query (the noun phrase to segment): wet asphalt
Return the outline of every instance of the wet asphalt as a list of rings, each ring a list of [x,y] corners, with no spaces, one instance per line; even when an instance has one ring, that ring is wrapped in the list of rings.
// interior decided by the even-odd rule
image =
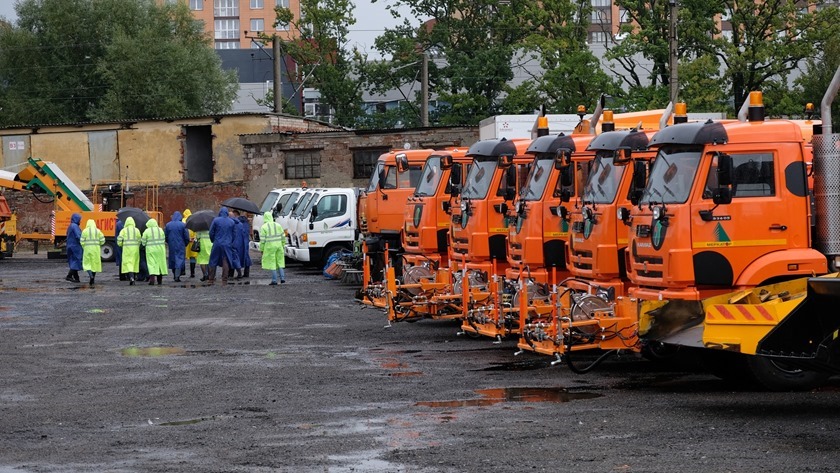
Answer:
[[[689,359],[656,364],[631,355],[610,359],[592,373],[579,376],[539,355],[515,355],[515,340],[499,344],[456,336],[458,325],[448,322],[401,323],[387,329],[384,313],[354,303],[354,287],[323,279],[319,271],[290,266],[286,285],[270,286],[267,273],[255,266],[249,279],[209,286],[188,278],[179,284],[167,277],[161,287],[119,282],[114,264],[106,264],[94,288],[64,281],[67,262],[25,253],[0,261],[0,473],[94,471],[125,472],[478,472],[568,471],[573,472],[710,472],[837,471],[840,446],[840,381],[834,377],[826,387],[803,393],[768,393],[737,390],[698,369]]]

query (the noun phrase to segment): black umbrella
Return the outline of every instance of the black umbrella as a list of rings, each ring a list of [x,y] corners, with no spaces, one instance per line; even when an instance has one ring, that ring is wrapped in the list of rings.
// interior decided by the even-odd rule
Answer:
[[[116,218],[124,223],[128,217],[132,217],[136,226],[141,232],[145,230],[146,224],[150,219],[149,215],[141,209],[134,207],[123,207],[117,211]]]
[[[185,223],[187,228],[194,231],[208,231],[213,220],[218,215],[211,210],[202,210],[191,214],[187,219]]]
[[[254,203],[246,199],[238,197],[233,197],[235,198],[230,198],[221,203],[222,205],[230,208],[239,210],[250,213],[257,214],[261,214],[259,207]]]

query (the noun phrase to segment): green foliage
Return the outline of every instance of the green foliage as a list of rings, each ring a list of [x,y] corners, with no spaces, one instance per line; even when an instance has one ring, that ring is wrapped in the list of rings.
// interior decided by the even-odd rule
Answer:
[[[688,111],[700,113],[705,112],[724,112],[732,110],[732,106],[728,101],[726,91],[725,80],[721,75],[719,62],[715,56],[707,54],[690,61],[686,61],[679,65],[680,100],[687,104]]]
[[[218,113],[228,111],[236,93],[236,75],[222,72],[219,60],[202,32],[201,24],[193,19],[185,5],[158,6],[153,0],[23,0],[17,5],[18,25],[0,30],[0,99],[4,105],[0,124],[54,123]]]
[[[362,89],[363,81],[358,80],[360,65],[364,63],[364,56],[355,51],[351,52],[346,50],[349,27],[356,23],[352,15],[354,4],[348,0],[300,0],[301,18],[296,18],[289,9],[280,7],[275,8],[277,23],[288,24],[300,33],[300,39],[282,40],[282,51],[291,57],[298,67],[297,75],[289,78],[298,86],[303,81],[305,86],[318,89],[321,94],[321,103],[331,108],[334,112],[334,123],[342,126],[353,127],[362,114]],[[270,36],[263,39],[270,44]]]

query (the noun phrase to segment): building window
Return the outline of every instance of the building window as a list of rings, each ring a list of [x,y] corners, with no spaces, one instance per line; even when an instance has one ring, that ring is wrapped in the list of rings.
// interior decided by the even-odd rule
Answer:
[[[239,17],[239,12],[238,10],[239,6],[239,0],[214,0],[214,17]]]
[[[235,19],[220,19],[214,20],[215,32],[215,40],[226,39],[239,39],[239,20]]]
[[[250,0],[250,8],[253,9],[263,9],[264,7],[264,0]]]
[[[367,179],[371,177],[379,156],[389,151],[389,148],[373,148],[369,149],[365,149],[353,150],[353,179]]]
[[[591,23],[599,23],[606,24],[611,23],[611,9],[607,8],[608,9],[593,9],[591,13]]]
[[[260,19],[251,19],[250,22],[250,31],[253,32],[263,32],[264,30],[264,19],[258,18]]]
[[[623,8],[619,8],[619,13],[620,23],[628,23],[632,20],[630,16],[629,11]]]
[[[276,7],[289,8],[289,0],[276,0],[275,3]]]
[[[204,0],[190,0],[189,2],[189,6],[191,10],[196,11],[203,10],[204,4]]]
[[[240,49],[240,41],[216,41],[215,45],[215,49],[219,50],[236,49]]]
[[[589,33],[589,43],[607,43],[607,33],[603,31],[593,31]]]
[[[320,150],[303,150],[301,151],[290,151],[285,153],[285,179],[297,179],[320,178]]]

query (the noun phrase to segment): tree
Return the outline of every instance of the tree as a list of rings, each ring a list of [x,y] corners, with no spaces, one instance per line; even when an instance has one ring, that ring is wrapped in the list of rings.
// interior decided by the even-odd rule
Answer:
[[[353,78],[359,75],[360,64],[364,63],[364,57],[356,51],[351,52],[346,49],[349,27],[356,23],[352,13],[355,6],[348,0],[300,0],[301,18],[296,18],[288,8],[276,7],[277,23],[290,25],[299,32],[300,38],[282,41],[282,48],[298,66],[297,82],[305,81],[306,86],[318,89],[321,94],[321,103],[331,108],[334,112],[334,122],[339,125],[353,127],[362,114],[362,90],[363,82]]]
[[[531,28],[530,33],[522,40],[521,49],[525,56],[530,55],[540,64],[540,72],[529,79],[520,94],[514,93],[506,98],[505,103],[512,99],[519,99],[522,92],[533,86],[541,98],[530,105],[532,110],[544,104],[550,113],[575,113],[578,105],[590,105],[595,103],[601,94],[615,94],[619,91],[617,83],[606,75],[587,43],[590,14],[592,10],[589,2],[579,2],[571,0],[543,0],[537,3],[531,3],[524,15],[529,25],[540,25],[540,28]]]
[[[18,21],[16,26],[0,29],[0,95],[3,105],[0,124],[20,124],[74,122],[93,120],[131,119],[221,113],[230,109],[237,87],[235,74],[222,72],[220,62],[203,33],[200,24],[193,19],[185,5],[159,5],[152,0],[24,0],[17,5]]]
[[[409,7],[413,18],[431,18],[420,28],[412,28],[407,18],[401,27],[387,31],[383,38],[377,38],[376,47],[384,56],[393,58],[393,69],[419,61],[424,53],[431,57],[429,72],[430,90],[437,93],[439,104],[438,124],[477,124],[481,119],[495,114],[499,109],[500,98],[513,76],[510,64],[517,47],[532,28],[527,22],[525,13],[536,1],[500,2],[496,0],[397,0],[387,6],[397,17],[396,8]],[[392,84],[396,75],[379,70],[380,74],[372,73],[368,75],[371,81]],[[409,71],[404,71],[396,77],[407,83],[416,76]]]

